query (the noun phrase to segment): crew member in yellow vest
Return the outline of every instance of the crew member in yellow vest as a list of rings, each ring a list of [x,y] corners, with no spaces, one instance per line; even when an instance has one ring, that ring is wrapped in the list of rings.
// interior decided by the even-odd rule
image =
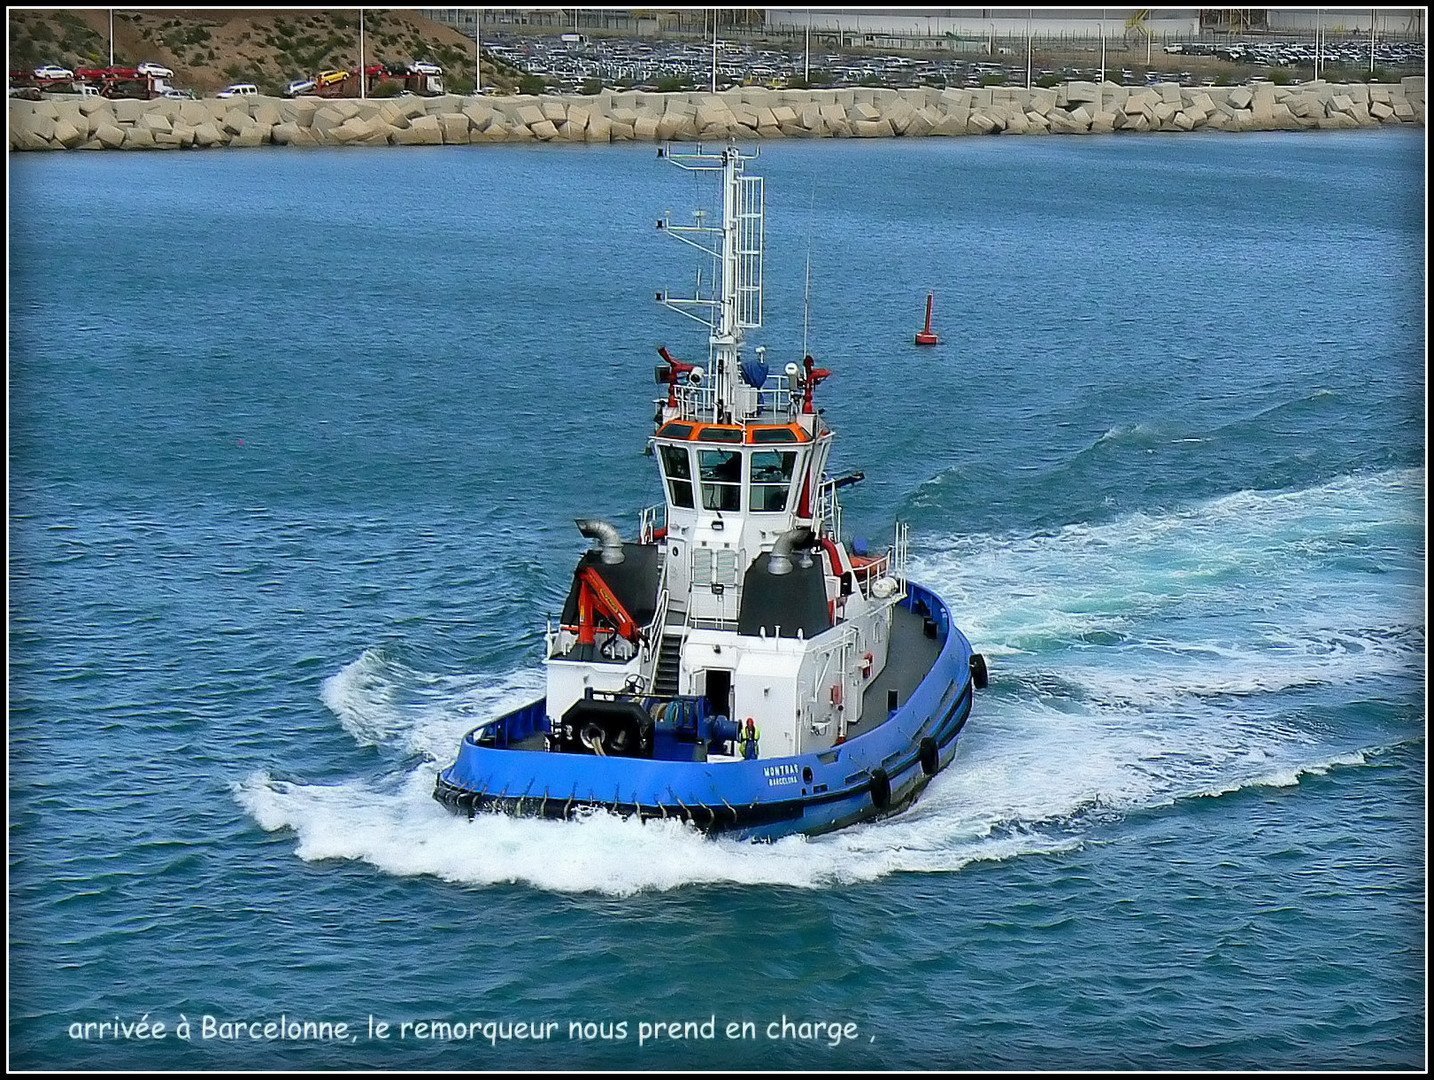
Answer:
[[[756,726],[753,718],[748,717],[744,727],[739,731],[738,746],[742,758],[749,760],[756,759],[758,755],[758,743],[760,732]]]

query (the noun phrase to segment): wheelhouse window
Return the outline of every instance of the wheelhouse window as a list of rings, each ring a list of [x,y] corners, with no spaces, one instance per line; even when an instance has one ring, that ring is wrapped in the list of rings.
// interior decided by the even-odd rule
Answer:
[[[687,508],[695,508],[690,461],[687,448],[665,445],[660,447],[663,470],[666,475],[671,502],[674,507]]]
[[[786,510],[797,453],[791,451],[756,451],[751,454],[750,496],[750,507],[753,512],[773,512]]]
[[[708,510],[736,512],[740,510],[742,475],[742,452],[737,450],[713,449],[698,450],[699,473],[701,482],[703,507]]]
[[[755,443],[792,443],[802,441],[797,429],[790,425],[764,426],[751,428],[751,441]]]

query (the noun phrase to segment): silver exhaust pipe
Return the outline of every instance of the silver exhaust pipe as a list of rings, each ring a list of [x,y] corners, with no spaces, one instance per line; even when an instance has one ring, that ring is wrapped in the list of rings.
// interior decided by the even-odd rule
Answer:
[[[611,523],[598,519],[575,519],[575,524],[583,536],[598,541],[601,562],[606,565],[613,565],[621,563],[626,559],[623,544],[619,530]]]
[[[779,576],[790,573],[793,568],[793,554],[795,549],[809,546],[813,536],[812,530],[805,526],[799,526],[783,533],[777,538],[769,555],[768,573]]]

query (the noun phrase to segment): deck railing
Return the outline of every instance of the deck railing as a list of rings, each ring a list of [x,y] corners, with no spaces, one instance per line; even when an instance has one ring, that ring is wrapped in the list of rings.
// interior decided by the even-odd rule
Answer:
[[[769,375],[760,389],[743,384],[738,389],[733,416],[718,415],[716,389],[709,382],[677,385],[673,391],[678,410],[677,419],[694,422],[717,423],[783,423],[791,421],[801,411],[801,393],[785,375]],[[668,397],[655,399],[660,409],[668,406]]]

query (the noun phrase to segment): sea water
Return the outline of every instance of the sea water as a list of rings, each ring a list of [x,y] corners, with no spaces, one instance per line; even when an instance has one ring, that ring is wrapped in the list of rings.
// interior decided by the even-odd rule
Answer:
[[[912,576],[941,592],[991,669],[953,763],[906,814],[830,835],[755,846],[597,814],[575,823],[453,817],[431,798],[433,778],[474,723],[541,694],[544,620],[559,613],[583,540],[572,519],[605,516],[628,533],[661,492],[649,457],[657,345],[700,361],[704,329],[653,302],[710,284],[710,269],[653,227],[713,204],[712,176],[678,171],[643,145],[10,155],[9,338],[10,1062],[20,1068],[1419,1069],[1426,1059],[1425,241],[1423,132],[766,142],[752,170],[766,177],[765,343],[774,369],[809,352],[834,374],[817,396],[839,438],[832,469],[868,477],[844,493],[847,531],[885,545],[898,518],[911,524]],[[931,290],[941,345],[913,347]]]

